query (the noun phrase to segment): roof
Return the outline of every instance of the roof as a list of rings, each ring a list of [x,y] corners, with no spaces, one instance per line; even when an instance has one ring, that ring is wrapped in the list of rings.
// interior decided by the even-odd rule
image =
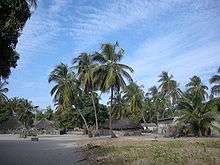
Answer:
[[[170,118],[158,119],[158,124],[169,124],[173,122],[174,120],[174,118],[172,117]]]
[[[0,124],[0,129],[1,131],[12,130],[20,129],[24,127],[22,123],[18,120],[17,116],[16,116],[12,115],[14,116],[9,117],[9,119],[5,121]]]
[[[46,119],[41,119],[41,120],[36,122],[35,125],[36,129],[40,130],[45,129],[54,128],[54,123]]]
[[[141,126],[144,127],[144,126],[147,127],[154,127],[158,126],[154,123],[141,123]]]
[[[115,119],[113,120],[112,121],[112,129],[118,130],[123,129],[136,129],[140,128],[140,125],[138,124],[132,123],[134,122],[127,120],[129,119]],[[105,128],[109,128],[109,121],[106,121],[105,124],[104,123],[102,127]]]

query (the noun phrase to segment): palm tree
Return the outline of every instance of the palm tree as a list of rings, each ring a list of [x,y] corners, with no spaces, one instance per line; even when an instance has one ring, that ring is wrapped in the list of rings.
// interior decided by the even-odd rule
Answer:
[[[120,91],[120,89],[125,87],[126,85],[125,79],[126,79],[130,82],[132,82],[132,79],[130,75],[127,71],[133,72],[132,68],[124,64],[119,63],[124,54],[124,50],[123,49],[119,47],[118,43],[117,42],[113,45],[108,43],[106,44],[102,44],[101,49],[101,53],[96,53],[94,56],[94,61],[98,61],[101,65],[96,69],[94,74],[96,75],[95,81],[99,88],[102,92],[105,92],[110,90],[111,93],[110,100],[109,123],[110,132],[113,138],[114,135],[112,129],[112,122],[111,124],[112,119],[113,103],[114,93],[116,93]]]
[[[196,76],[192,76],[194,77],[190,78],[190,81],[187,85],[186,83],[186,87],[188,87],[187,92],[188,93],[192,94],[199,99],[201,99],[203,102],[208,96],[208,92],[207,94],[208,87],[203,84],[200,78],[201,77]]]
[[[117,119],[122,119],[126,117],[128,117],[128,116],[130,113],[130,109],[126,107],[128,106],[127,103],[124,98],[122,92],[117,92],[119,93],[114,94],[113,103],[114,107],[113,108],[112,116]]]
[[[143,111],[144,97],[144,91],[141,89],[144,87],[140,86],[139,86],[135,83],[133,82],[131,83],[127,86],[126,87],[124,90],[125,94],[124,96],[125,100],[127,100],[129,103],[131,112],[141,112],[142,118],[144,122],[145,123],[146,123],[145,116]]]
[[[211,93],[214,95],[220,94],[220,67],[219,67],[216,75],[212,76],[209,81],[211,84],[215,84],[211,89]]]
[[[186,93],[183,97],[179,100],[177,108],[177,116],[179,116],[179,121],[184,123],[185,124],[190,124],[190,125],[195,136],[199,136],[206,135],[211,126],[212,128],[212,121],[214,121],[217,116],[217,107],[215,103],[211,100],[207,102],[203,102],[201,99],[197,98],[198,96],[199,95],[195,95]]]
[[[178,87],[177,81],[173,80],[173,75],[171,75],[169,76],[168,72],[163,71],[159,76],[160,78],[158,82],[160,82],[159,88],[162,94],[170,99],[171,105],[175,105],[175,104],[177,100],[180,96],[181,95],[181,91]]]
[[[33,123],[34,114],[33,113],[35,107],[32,104],[32,102],[25,99],[19,99],[18,102],[19,100],[18,105],[19,103],[19,109],[17,109],[18,116],[19,120],[23,123],[26,128],[31,126]]]
[[[145,100],[148,99],[149,99],[151,103],[151,108],[154,109],[156,116],[157,122],[160,117],[163,118],[165,117],[165,114],[167,109],[169,105],[169,102],[165,96],[165,94],[159,91],[159,90],[156,86],[152,86],[154,87],[149,88],[148,93],[147,92],[145,96]]]
[[[161,78],[157,81],[161,83],[159,86],[159,88],[161,92],[167,94],[172,88],[172,84],[173,86],[172,81],[173,75],[171,75],[169,76],[168,72],[163,71],[159,76]]]
[[[65,107],[69,107],[74,109],[78,111],[84,122],[87,131],[89,130],[88,125],[85,118],[82,113],[79,106],[81,91],[79,87],[79,82],[76,78],[74,72],[71,71],[68,67],[68,66],[62,63],[61,63],[50,73],[48,81],[50,82],[48,83],[54,82],[55,84],[50,93],[53,96],[55,104],[59,109],[64,110]]]
[[[218,109],[214,101],[211,100],[209,101],[204,100],[206,99],[208,95],[207,93],[208,87],[204,85],[203,84],[201,80],[198,76],[193,76],[188,84],[186,84],[187,90],[183,96],[180,100],[177,107],[180,111],[178,111],[180,119],[179,120],[185,123],[189,123],[192,127],[192,128],[196,135],[200,136],[205,134],[204,131],[207,131],[211,124],[211,122],[215,120],[216,113],[214,112]]]
[[[0,105],[4,103],[6,100],[7,102],[7,98],[6,93],[8,92],[8,88],[4,87],[8,84],[6,81],[0,81]]]
[[[69,80],[71,81],[72,73],[69,72],[69,70],[68,66],[62,63],[58,65],[57,65],[55,69],[50,73],[48,81],[49,83],[54,82],[55,84],[52,89],[50,93],[53,98],[53,100],[56,106],[60,106],[62,109],[64,106],[65,98],[68,98],[65,96],[69,87],[70,87]]]
[[[94,76],[93,72],[96,65],[92,63],[92,56],[86,53],[81,53],[78,57],[73,59],[73,66],[74,64],[76,69],[77,67],[78,72],[79,80],[81,84],[82,88],[87,95],[88,93],[91,95],[94,112],[95,116],[96,130],[98,130],[98,122],[97,113],[94,96],[94,91],[95,87],[94,82]]]

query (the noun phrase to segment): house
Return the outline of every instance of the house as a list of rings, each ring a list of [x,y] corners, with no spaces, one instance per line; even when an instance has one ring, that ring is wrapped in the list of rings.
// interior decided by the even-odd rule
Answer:
[[[211,131],[210,129],[211,133],[210,132],[211,136],[218,137],[220,137],[220,123],[219,119],[215,121],[212,123]]]
[[[141,125],[139,124],[137,124],[127,119],[115,119],[113,120],[112,121],[112,129],[115,130],[131,130],[140,129],[141,127]],[[105,129],[109,129],[109,121],[107,120],[101,127]]]
[[[34,124],[36,129],[39,131],[45,132],[50,134],[51,133],[55,133],[56,131],[55,130],[56,128],[54,122],[50,121],[46,119],[42,119],[39,121],[35,122],[35,124]]]
[[[16,115],[11,115],[13,116],[10,116],[8,120],[5,121],[0,124],[0,133],[14,133],[18,132],[24,128],[23,124],[19,121]]]
[[[175,127],[175,126],[177,123],[177,118],[175,117],[170,117],[172,118],[168,118],[160,119],[158,121],[158,133],[160,134],[164,134],[166,136],[171,136],[177,131]]]

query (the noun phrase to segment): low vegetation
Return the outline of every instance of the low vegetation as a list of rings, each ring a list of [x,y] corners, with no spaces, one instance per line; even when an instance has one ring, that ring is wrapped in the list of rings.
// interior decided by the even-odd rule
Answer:
[[[153,164],[151,165],[158,164],[205,164],[216,164],[220,163],[220,139],[198,139],[191,139],[169,140],[166,139],[162,140],[151,140],[127,140],[111,140],[110,142],[105,140],[99,141],[91,142],[87,144],[85,149],[87,157],[93,164],[107,164],[111,165],[116,164],[139,164]]]

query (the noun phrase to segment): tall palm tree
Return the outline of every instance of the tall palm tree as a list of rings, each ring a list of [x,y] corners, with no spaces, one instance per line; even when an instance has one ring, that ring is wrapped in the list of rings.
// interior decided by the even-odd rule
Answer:
[[[93,64],[92,61],[92,56],[86,53],[81,53],[78,57],[73,59],[73,64],[78,71],[79,80],[81,84],[82,88],[86,94],[90,94],[91,98],[92,98],[92,102],[94,111],[96,127],[96,130],[98,130],[98,122],[97,113],[94,96],[95,85],[94,84],[94,74],[93,74],[96,64]]]
[[[181,93],[181,91],[178,87],[177,81],[173,80],[173,75],[169,75],[168,72],[163,71],[161,74],[160,76],[159,74],[160,79],[157,81],[161,83],[159,86],[159,88],[162,94],[170,99],[171,105],[174,105],[179,97],[180,97]]]
[[[207,94],[208,87],[203,84],[200,78],[201,77],[196,76],[192,76],[194,77],[190,78],[190,81],[187,85],[186,83],[186,87],[188,87],[187,92],[188,93],[192,94],[199,99],[201,99],[203,102],[208,96],[208,92]],[[198,94],[198,98],[197,96]]]
[[[52,89],[50,93],[53,98],[53,102],[54,100],[55,105],[62,107],[64,107],[65,98],[68,98],[65,96],[69,87],[70,87],[69,80],[71,81],[72,73],[69,72],[69,70],[68,66],[62,63],[58,65],[57,65],[55,69],[50,73],[48,81],[49,83],[54,82],[55,84]]]
[[[82,118],[84,122],[85,126],[88,132],[88,125],[85,118],[82,113],[79,106],[77,105],[79,105],[81,92],[79,87],[79,83],[75,76],[74,72],[71,71],[68,67],[68,66],[62,63],[61,63],[50,73],[48,81],[50,82],[48,83],[54,82],[55,84],[51,91],[52,92],[50,92],[54,99],[52,100],[56,103],[54,104],[60,108],[58,109],[63,109],[66,107],[70,107],[77,110]]]
[[[216,75],[212,76],[209,80],[209,82],[212,84],[216,84],[211,88],[211,92],[213,95],[217,95],[220,94],[220,67],[219,67]]]
[[[8,83],[5,81],[0,81],[0,105],[4,103],[6,100],[7,102],[7,98],[6,93],[8,92],[8,88],[6,87],[5,87]]]
[[[163,71],[159,76],[161,78],[157,81],[162,84],[159,85],[159,90],[160,88],[161,92],[166,94],[167,93],[171,90],[173,85],[172,82],[173,75],[171,75],[169,76],[168,72]]]
[[[114,93],[116,93],[120,91],[120,89],[125,87],[126,85],[125,79],[129,81],[130,82],[132,82],[132,79],[130,75],[127,71],[133,72],[132,68],[124,64],[119,63],[122,58],[124,54],[124,49],[120,48],[118,43],[116,42],[114,45],[109,43],[105,44],[102,44],[101,49],[101,53],[96,53],[94,56],[94,61],[98,61],[101,65],[95,70],[96,81],[95,81],[98,85],[101,91],[105,92],[110,90],[111,95],[110,96],[110,101],[109,122],[109,126],[112,137],[114,136],[112,129],[112,119],[113,103]]]

